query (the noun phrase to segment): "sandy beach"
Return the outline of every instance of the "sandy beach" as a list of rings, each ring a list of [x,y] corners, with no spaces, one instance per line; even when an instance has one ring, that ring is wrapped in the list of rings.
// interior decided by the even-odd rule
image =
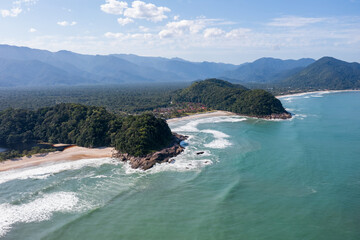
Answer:
[[[26,167],[38,165],[45,163],[61,161],[70,161],[83,159],[104,158],[108,157],[112,157],[113,152],[115,151],[114,148],[87,148],[75,146],[64,149],[64,151],[59,151],[42,154],[37,154],[33,156],[29,157],[24,157],[17,159],[0,162],[0,171],[4,171],[14,169]]]
[[[172,118],[167,120],[167,123],[172,123],[185,120],[190,120],[200,118],[212,117],[223,116],[227,116],[236,115],[236,114],[231,112],[225,111],[216,111],[214,112],[210,112],[194,114],[194,115],[187,116],[176,118]]]
[[[290,94],[275,96],[275,97],[279,99],[289,97],[297,96],[301,96],[309,94],[314,94],[318,93],[323,94],[331,93],[344,92],[356,92],[360,91],[360,90],[323,90],[325,91],[320,91],[306,92]]]
[[[71,161],[83,159],[104,158],[108,157],[112,157],[114,152],[114,148],[87,148],[75,146],[67,147],[64,151],[59,151],[42,154],[37,154],[33,156],[29,157],[24,157],[17,159],[0,162],[0,171],[3,171],[20,168],[38,165],[45,163],[61,161]],[[195,114],[193,115],[176,118],[168,119],[166,123],[174,123],[179,121],[210,117],[227,116],[241,116],[234,113],[226,111],[216,111],[212,112],[208,112]],[[319,91],[290,94],[278,96],[275,97],[279,99],[294,96],[302,96],[302,95],[319,93],[321,94],[341,92],[356,92],[360,91],[360,90],[330,90],[328,91]],[[57,147],[61,147],[62,145],[58,143]]]

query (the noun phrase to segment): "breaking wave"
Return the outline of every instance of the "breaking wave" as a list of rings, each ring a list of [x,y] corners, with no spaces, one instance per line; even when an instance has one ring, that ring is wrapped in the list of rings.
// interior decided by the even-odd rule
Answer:
[[[0,184],[10,181],[14,180],[35,179],[45,179],[54,174],[68,170],[76,170],[82,168],[86,166],[93,167],[98,167],[104,164],[113,164],[115,165],[120,163],[112,158],[99,158],[97,159],[86,159],[74,161],[57,163],[53,163],[45,165],[41,165],[36,167],[32,167],[2,172],[0,174]]]
[[[49,220],[55,212],[71,212],[77,209],[74,207],[79,204],[79,200],[75,193],[71,192],[58,192],[54,193],[48,194],[31,202],[18,205],[9,204],[9,203],[0,204],[0,237],[4,236],[11,228],[13,224],[22,222],[23,223],[38,222],[42,221]]]

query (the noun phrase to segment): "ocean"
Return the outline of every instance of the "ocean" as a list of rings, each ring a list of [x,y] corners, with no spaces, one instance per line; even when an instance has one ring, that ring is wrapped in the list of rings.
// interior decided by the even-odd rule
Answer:
[[[103,159],[89,159],[51,164],[4,172],[0,172],[0,239],[88,239],[172,239],[185,239],[208,240],[213,239],[276,240],[309,239],[324,240],[339,239],[356,240],[360,238],[360,92],[344,93],[313,93],[301,96],[289,96],[281,99],[285,107],[296,116],[290,120],[271,121],[234,116],[203,118],[179,121],[170,125],[172,130],[189,136],[185,152],[176,158],[175,163],[158,165],[146,172],[131,169],[128,165],[109,158]]]

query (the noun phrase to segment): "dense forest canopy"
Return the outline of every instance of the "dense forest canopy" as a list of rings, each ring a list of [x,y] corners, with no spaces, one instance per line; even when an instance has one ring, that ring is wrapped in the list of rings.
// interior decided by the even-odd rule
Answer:
[[[235,113],[253,116],[267,116],[273,114],[278,114],[287,113],[280,101],[271,94],[263,90],[250,90],[240,85],[228,83],[230,82],[217,79],[207,79],[209,80],[199,81],[194,83],[189,87],[178,92],[178,94],[172,99],[179,102],[200,102],[214,109],[230,111]]]
[[[114,146],[116,150],[128,153],[135,156],[141,156],[167,146],[172,138],[171,132],[165,120],[157,118],[150,114],[145,114],[134,116],[120,117],[107,111],[102,107],[92,107],[76,104],[59,104],[52,107],[42,108],[34,111],[21,109],[8,109],[0,112],[0,145],[12,148],[19,144],[28,144],[40,141],[52,143],[62,143],[75,144],[80,146],[89,147]]]
[[[4,110],[8,108],[19,108],[35,110],[44,107],[49,107],[61,103],[76,103],[91,106],[105,107],[109,112],[118,113],[136,114],[162,107],[169,106],[174,91],[186,87],[191,84],[181,83],[167,83],[159,84],[157,83],[147,84],[118,85],[96,86],[53,87],[43,88],[0,88],[0,110]]]

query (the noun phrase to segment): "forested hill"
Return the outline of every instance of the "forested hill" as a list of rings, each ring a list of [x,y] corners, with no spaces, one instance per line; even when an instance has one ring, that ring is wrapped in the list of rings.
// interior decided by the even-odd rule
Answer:
[[[284,60],[272,58],[262,58],[250,63],[246,63],[241,65],[234,70],[225,73],[222,75],[228,79],[233,79],[234,82],[247,83],[272,83],[290,76],[300,71],[315,61],[314,59],[306,58],[301,59],[297,60]]]
[[[143,156],[155,150],[159,150],[167,146],[172,139],[172,134],[165,120],[157,118],[150,114],[146,114],[126,117],[120,117],[114,114],[107,112],[103,107],[92,107],[75,104],[59,104],[55,106],[43,108],[35,111],[18,109],[8,109],[0,112],[0,146],[5,146],[12,148],[17,145],[34,143],[40,141],[52,143],[65,143],[88,147],[114,146],[116,150],[135,156]]]
[[[293,89],[299,88],[297,89],[331,89],[335,90],[360,88],[360,63],[350,63],[343,61],[330,57],[323,57],[314,63],[310,65],[298,73],[282,81],[281,85],[285,87],[290,87]]]
[[[179,102],[195,102],[202,103],[213,109],[230,111],[236,113],[251,116],[270,118],[288,118],[292,116],[285,110],[280,101],[271,94],[263,90],[250,90],[240,85],[228,83],[229,82],[217,79],[209,79],[207,80],[195,82],[189,87],[179,91],[174,97],[174,101]]]

